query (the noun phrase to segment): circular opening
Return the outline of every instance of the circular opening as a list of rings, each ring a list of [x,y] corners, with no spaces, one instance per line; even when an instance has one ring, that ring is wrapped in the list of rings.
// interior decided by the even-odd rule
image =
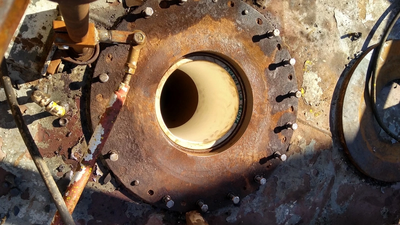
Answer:
[[[230,1],[228,2],[228,6],[233,7],[234,7],[234,2]]]
[[[279,44],[277,44],[277,49],[280,50],[281,50],[281,45]]]
[[[153,194],[154,196],[154,191],[152,190],[148,190],[148,194],[152,196]]]
[[[289,81],[290,80],[294,79],[293,78],[293,77],[290,73],[288,76]]]
[[[262,25],[263,23],[262,19],[261,18],[257,18],[257,24]]]
[[[161,80],[156,93],[156,112],[158,121],[162,129],[169,139],[180,146],[185,148],[190,152],[209,152],[235,135],[241,121],[245,104],[244,95],[239,78],[227,63],[210,56],[195,56],[183,59],[174,64],[166,73]]]

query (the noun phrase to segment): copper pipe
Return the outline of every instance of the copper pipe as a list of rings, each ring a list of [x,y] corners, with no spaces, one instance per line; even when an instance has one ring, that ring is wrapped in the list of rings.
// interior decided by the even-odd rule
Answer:
[[[82,42],[86,37],[88,33],[89,25],[89,3],[81,4],[77,4],[76,2],[64,1],[59,1],[59,8],[62,15],[64,19],[69,37],[75,42]]]

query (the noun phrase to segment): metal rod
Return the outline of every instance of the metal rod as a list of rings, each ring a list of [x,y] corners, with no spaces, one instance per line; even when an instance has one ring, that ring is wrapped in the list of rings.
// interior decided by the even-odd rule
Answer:
[[[1,64],[1,70],[0,75],[12,114],[14,118],[15,122],[31,156],[47,188],[50,193],[53,200],[57,208],[60,213],[61,218],[64,224],[71,225],[75,224],[73,219],[71,215],[68,211],[66,205],[58,188],[44,160],[41,155],[35,142],[24,120],[18,104],[16,96],[12,86],[10,78],[8,74],[6,63],[4,57]]]
[[[59,8],[64,19],[69,36],[73,41],[78,42],[82,42],[85,38],[88,33],[89,27],[89,3],[83,4],[78,4],[74,2],[64,1],[59,1]]]

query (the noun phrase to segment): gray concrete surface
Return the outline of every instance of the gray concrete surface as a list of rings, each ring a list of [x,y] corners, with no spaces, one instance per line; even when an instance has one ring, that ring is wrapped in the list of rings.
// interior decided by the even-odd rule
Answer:
[[[337,138],[337,122],[334,109],[337,103],[337,92],[348,65],[361,52],[378,41],[390,10],[399,9],[399,2],[383,0],[342,0],[338,1],[318,0],[293,0],[271,1],[260,1],[266,6],[264,10],[280,27],[281,35],[291,53],[297,60],[295,67],[299,87],[304,95],[300,101],[298,119],[299,128],[294,134],[288,154],[288,160],[276,169],[265,185],[256,192],[242,199],[240,205],[214,209],[203,216],[211,224],[399,224],[400,212],[400,183],[384,183],[375,181],[360,173],[350,162]],[[55,208],[20,136],[10,113],[3,89],[0,89],[0,212],[1,224],[49,224],[55,212]],[[46,0],[35,0],[30,5],[6,56],[11,77],[14,83],[20,84],[16,93],[25,118],[33,135],[41,148],[41,138],[52,138],[52,134],[42,136],[43,130],[52,128],[55,118],[45,112],[28,98],[35,85],[46,85],[53,90],[58,90],[62,80],[61,75],[48,79],[40,77],[39,72],[46,56],[47,38],[51,28],[51,21],[57,17],[56,5]],[[129,199],[113,178],[106,184],[102,184],[109,171],[100,165],[100,170],[89,183],[73,215],[78,224],[185,224],[184,215],[155,208],[138,200]],[[99,27],[109,28],[126,12],[118,1],[109,4],[104,0],[99,0],[91,7],[91,20]],[[47,154],[46,159],[55,179],[63,188],[69,175],[69,167],[57,170],[60,165],[67,165],[60,155]],[[79,82],[91,70],[78,66],[69,71],[69,81]],[[363,37],[354,41],[344,35],[360,31]],[[396,26],[390,38],[400,38],[400,26]],[[78,138],[70,141],[64,149],[71,148],[78,142]],[[78,89],[70,92],[72,96],[80,96],[82,92]],[[63,93],[53,92],[61,97]]]

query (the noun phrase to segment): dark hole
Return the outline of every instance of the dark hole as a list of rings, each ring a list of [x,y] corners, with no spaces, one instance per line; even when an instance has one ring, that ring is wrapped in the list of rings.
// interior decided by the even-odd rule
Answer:
[[[167,1],[163,0],[165,1],[161,1],[159,4],[160,8],[165,9],[169,8],[171,5],[171,3]]]
[[[257,18],[257,24],[262,25],[263,23],[262,19],[261,18]]]
[[[290,109],[293,113],[294,110],[294,107],[292,106],[291,105]]]
[[[191,78],[187,74],[182,71],[178,69],[179,70],[175,70],[167,80],[164,86],[161,94],[160,103],[161,112],[164,122],[168,128],[173,128],[178,127],[186,123],[192,117],[195,112],[197,108],[198,102],[198,92],[195,84]]]
[[[290,80],[292,80],[292,78],[293,78],[291,74],[288,76],[289,81]]]
[[[234,2],[230,1],[228,2],[228,6],[233,7],[234,7]]]
[[[148,194],[152,196],[153,194],[154,196],[154,191],[153,190],[149,190],[148,193]]]
[[[280,50],[281,50],[281,45],[279,44],[277,44],[277,49]]]

